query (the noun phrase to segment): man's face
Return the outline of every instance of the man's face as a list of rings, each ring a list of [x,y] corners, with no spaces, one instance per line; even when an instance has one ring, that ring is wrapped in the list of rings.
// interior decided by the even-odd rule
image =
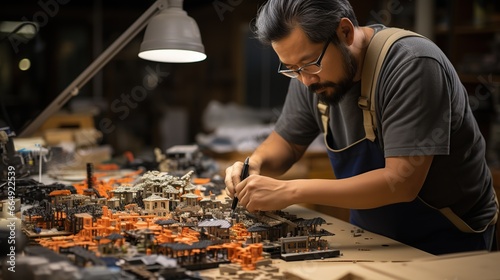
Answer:
[[[338,47],[330,43],[326,49],[323,57],[321,61],[321,71],[316,74],[309,74],[302,70],[297,78],[312,91],[316,93],[322,101],[331,104],[336,104],[344,97],[347,92],[354,84],[353,80],[357,70],[357,64],[355,59],[346,46],[341,43]],[[284,67],[296,70],[309,63],[316,61],[321,54],[324,48],[324,43],[312,43],[300,28],[295,28],[289,36],[279,41],[273,42],[272,46],[280,59]]]

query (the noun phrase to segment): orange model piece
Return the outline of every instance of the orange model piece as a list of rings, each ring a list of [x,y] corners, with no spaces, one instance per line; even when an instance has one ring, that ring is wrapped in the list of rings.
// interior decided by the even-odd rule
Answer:
[[[194,243],[199,241],[199,232],[198,232],[187,227],[183,227],[182,230],[177,236],[174,240],[175,242],[188,244],[190,245]]]
[[[92,185],[93,187],[98,193],[100,197],[109,198],[111,197],[110,191],[113,189],[113,184],[109,182],[106,182],[102,180],[98,181],[93,176],[93,181]],[[78,194],[84,195],[88,189],[88,184],[86,179],[84,182],[80,183],[74,183],[73,185],[75,188]]]
[[[230,228],[231,236],[231,241],[236,242],[245,242],[251,235],[247,230],[243,223],[236,223]]]
[[[226,243],[222,244],[222,247],[227,250],[227,258],[232,262],[237,259],[237,248],[241,248],[243,244],[239,243],[231,242],[233,243]]]
[[[228,250],[228,257],[231,262],[240,264],[243,270],[255,270],[256,266],[256,262],[263,259],[262,255],[263,247],[262,243],[254,243],[256,244],[251,244],[246,247],[234,246],[232,252],[230,259]],[[231,243],[234,244],[236,243]]]
[[[209,183],[212,180],[209,178],[205,178],[197,177],[192,179],[193,184],[197,185],[201,185]]]
[[[61,248],[67,248],[75,246],[80,246],[98,253],[98,246],[95,242],[91,241],[86,241],[75,235],[71,235],[69,236],[65,236],[53,237],[49,238],[37,239],[37,242],[41,245],[58,253]]]
[[[51,197],[58,196],[66,196],[71,195],[71,191],[69,190],[55,190],[49,193],[50,198]]]
[[[48,229],[47,222],[45,222],[43,217],[38,215],[32,215],[34,216],[30,216],[24,217],[24,220],[28,223],[30,223],[34,225],[34,227],[40,228],[43,229]]]
[[[263,259],[262,255],[263,247],[262,243],[251,244],[246,247],[242,247],[241,243],[231,243],[226,243],[222,244],[222,248],[227,249],[227,253],[228,259],[233,263],[240,264],[243,270],[255,270],[256,262]],[[216,247],[212,249],[217,249]]]
[[[171,231],[172,230],[166,229],[164,228],[161,233],[156,236],[155,238],[158,244],[167,243],[173,243],[175,238],[178,236]]]

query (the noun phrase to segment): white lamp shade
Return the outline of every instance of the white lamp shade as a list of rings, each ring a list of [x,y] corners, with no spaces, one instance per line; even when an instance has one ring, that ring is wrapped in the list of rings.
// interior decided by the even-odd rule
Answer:
[[[146,29],[143,41],[140,47],[139,57],[143,59],[160,62],[168,62],[179,63],[203,61],[206,57],[199,30],[196,23],[182,8],[182,1],[170,1],[170,7],[162,11],[151,19]]]

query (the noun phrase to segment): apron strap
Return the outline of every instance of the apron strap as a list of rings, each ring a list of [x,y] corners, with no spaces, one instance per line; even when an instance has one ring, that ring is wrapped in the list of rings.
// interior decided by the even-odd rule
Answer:
[[[386,28],[376,33],[371,40],[367,50],[363,64],[361,84],[361,95],[358,101],[358,105],[363,111],[363,119],[366,138],[373,142],[375,139],[375,133],[377,126],[377,122],[375,108],[375,94],[377,87],[379,74],[386,56],[392,44],[401,38],[411,36],[424,37],[413,32],[397,28]]]
[[[375,108],[375,93],[377,89],[378,79],[383,63],[388,52],[393,43],[404,37],[414,36],[425,38],[421,35],[413,32],[397,28],[386,28],[376,33],[373,37],[368,47],[363,64],[361,90],[361,95],[358,100],[358,105],[363,111],[363,123],[366,137],[360,140],[368,139],[373,142],[376,137],[377,122]],[[423,203],[429,207],[439,211],[443,215],[460,230],[467,233],[480,233],[485,231],[490,225],[494,225],[497,222],[499,213],[499,204],[497,196],[495,194],[495,201],[497,206],[497,210],[494,216],[483,229],[475,230],[471,227],[448,207],[439,209],[432,206],[419,198]],[[329,119],[329,105],[320,101],[317,106],[321,116],[323,131],[326,144],[326,136],[328,131]]]
[[[404,37],[413,36],[424,37],[421,35],[413,32],[398,28],[385,28],[375,34],[371,40],[367,50],[363,64],[361,84],[361,95],[358,100],[358,107],[363,110],[363,122],[366,138],[373,142],[376,137],[375,133],[377,126],[377,122],[375,108],[375,94],[377,87],[378,79],[383,63],[388,52],[393,43]],[[323,132],[326,136],[329,120],[329,105],[320,101],[317,106],[320,112],[323,126]]]
[[[499,203],[496,195],[494,191],[494,197],[497,209],[494,216],[492,218],[483,228],[476,230],[472,228],[461,218],[457,214],[453,212],[451,208],[447,207],[439,209],[434,207],[430,205],[424,201],[419,197],[420,200],[426,205],[432,208],[438,210],[442,214],[457,228],[461,231],[467,233],[481,233],[487,230],[490,225],[495,225],[498,219],[499,211]]]
[[[317,106],[319,111],[321,114],[321,119],[323,127],[323,133],[325,136],[327,135],[329,119],[329,106],[325,103],[320,101]]]

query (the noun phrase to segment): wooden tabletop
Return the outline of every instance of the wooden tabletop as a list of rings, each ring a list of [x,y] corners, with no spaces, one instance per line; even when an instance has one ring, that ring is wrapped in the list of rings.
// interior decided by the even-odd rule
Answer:
[[[359,228],[342,220],[318,212],[299,205],[293,205],[283,210],[300,218],[309,219],[319,217],[323,218],[328,224],[322,225],[322,228],[336,235],[324,237],[329,243],[331,248],[340,250],[340,257],[323,259],[302,261],[286,262],[280,259],[273,259],[273,266],[279,267],[280,271],[292,270],[301,271],[306,274],[318,270],[323,267],[360,263],[397,263],[406,262],[417,259],[425,259],[433,256],[433,255],[386,237],[366,231],[358,232]],[[205,270],[200,272],[201,276],[210,277],[215,277],[220,275],[218,269]]]

